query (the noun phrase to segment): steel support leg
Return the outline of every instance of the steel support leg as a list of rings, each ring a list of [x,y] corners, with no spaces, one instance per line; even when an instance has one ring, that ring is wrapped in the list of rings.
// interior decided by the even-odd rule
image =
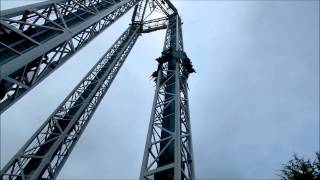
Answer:
[[[46,179],[55,179],[89,121],[91,117],[107,91],[116,75],[117,74],[140,34],[139,27],[135,26],[130,26],[120,37],[107,52],[75,88],[63,102],[45,122],[1,171],[0,179],[30,179],[35,180],[43,178]]]
[[[0,25],[0,114],[8,108],[70,58],[74,54],[87,44],[99,34],[117,20],[141,0],[114,0],[110,1],[100,0],[53,0],[2,11],[1,10]]]

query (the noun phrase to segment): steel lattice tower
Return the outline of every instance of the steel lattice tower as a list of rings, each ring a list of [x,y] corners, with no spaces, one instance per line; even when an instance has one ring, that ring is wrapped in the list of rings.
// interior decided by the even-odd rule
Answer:
[[[115,0],[111,1],[103,0],[53,0],[1,11],[0,24],[0,64],[1,68],[0,91],[0,112],[4,112],[10,106],[44,79],[110,25],[134,6],[132,19],[130,25],[73,90],[0,172],[0,179],[56,179],[60,171],[105,94],[113,81],[138,38],[141,34],[163,29],[167,29],[162,55],[157,59],[158,68],[152,75],[156,83],[156,88],[141,170],[139,179],[194,179],[193,158],[187,88],[187,80],[190,73],[194,72],[191,62],[184,51],[182,33],[181,20],[177,10],[169,0]],[[161,12],[164,17],[149,18],[154,12]]]

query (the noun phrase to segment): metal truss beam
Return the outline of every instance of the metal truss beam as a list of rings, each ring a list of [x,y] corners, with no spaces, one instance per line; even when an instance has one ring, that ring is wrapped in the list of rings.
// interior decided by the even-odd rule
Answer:
[[[144,1],[140,1],[135,7],[133,12],[132,19],[131,18],[132,23],[141,24],[143,23],[144,19],[147,6],[147,4],[149,0],[142,0]]]
[[[142,26],[142,28],[141,32],[144,33],[148,33],[153,32],[159,30],[165,29],[167,28],[168,20],[170,16],[169,17],[165,17],[154,19],[147,21],[143,21]]]
[[[169,0],[146,0],[142,1],[135,7],[134,12],[132,18],[132,24],[136,24],[136,25],[140,24],[142,28],[141,32],[144,33],[148,33],[168,28],[167,27],[168,21],[169,18],[178,14],[177,10],[172,4]],[[165,16],[153,19],[148,19],[148,18],[151,14],[155,12],[159,12],[160,10]]]
[[[4,111],[20,98],[44,79],[83,47],[140,1],[141,0],[80,0],[53,0],[8,10],[1,11],[0,24],[0,114]]]
[[[163,53],[161,57],[156,60],[159,62],[158,69],[152,75],[155,79],[156,83],[156,87],[152,110],[143,159],[140,175],[140,179],[168,180],[173,179],[177,180],[182,179],[194,179],[192,143],[191,140],[191,132],[188,101],[187,86],[187,80],[189,73],[194,72],[190,59],[186,55],[183,50],[183,44],[180,16],[176,15],[169,18],[169,24],[167,30]]]
[[[141,1],[138,6],[135,7],[134,12],[132,18],[132,22],[137,23],[143,23],[147,20],[145,18],[151,14],[146,15],[145,16],[147,7],[149,8],[150,13],[154,12],[157,8],[158,11],[162,11],[166,16],[167,17],[172,16],[170,15],[178,14],[178,12],[177,10],[169,0],[143,0],[145,1]]]
[[[120,37],[107,52],[81,81],[67,97],[36,132],[2,170],[0,175],[0,179],[30,179],[34,180],[41,179],[55,179],[84,130],[97,107],[110,86],[113,80],[120,69],[140,34],[140,27],[131,25]]]

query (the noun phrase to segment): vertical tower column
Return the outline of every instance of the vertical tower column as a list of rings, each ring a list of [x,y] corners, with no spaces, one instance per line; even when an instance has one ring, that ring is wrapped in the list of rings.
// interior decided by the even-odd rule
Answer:
[[[180,17],[177,14],[170,17],[165,39],[164,50],[161,57],[157,59],[158,63],[158,69],[152,75],[155,79],[156,83],[156,87],[154,99],[150,121],[140,176],[140,179],[153,179],[157,180],[178,179],[194,179],[193,160],[190,123],[188,103],[187,86],[187,80],[189,73],[194,72],[190,60],[184,52]]]

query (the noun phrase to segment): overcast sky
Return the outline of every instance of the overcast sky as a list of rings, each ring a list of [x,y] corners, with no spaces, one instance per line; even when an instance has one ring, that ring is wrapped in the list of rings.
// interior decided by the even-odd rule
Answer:
[[[262,179],[271,178],[276,179],[282,164],[289,160],[294,152],[306,158],[314,158],[314,152],[319,149],[319,1],[174,1],[183,21],[183,32],[185,50],[192,61],[197,72],[189,77],[189,92],[196,179]],[[145,34],[139,38],[136,44],[80,139],[59,175],[59,179],[73,178],[78,179],[137,179],[140,171],[154,91],[154,82],[148,78],[158,65],[155,60],[161,53],[164,37],[164,30],[149,34]],[[45,120],[111,45],[127,27],[131,17],[132,10],[79,52],[3,114],[1,116],[1,168],[6,163]],[[2,10],[27,3],[22,1],[1,1]]]

